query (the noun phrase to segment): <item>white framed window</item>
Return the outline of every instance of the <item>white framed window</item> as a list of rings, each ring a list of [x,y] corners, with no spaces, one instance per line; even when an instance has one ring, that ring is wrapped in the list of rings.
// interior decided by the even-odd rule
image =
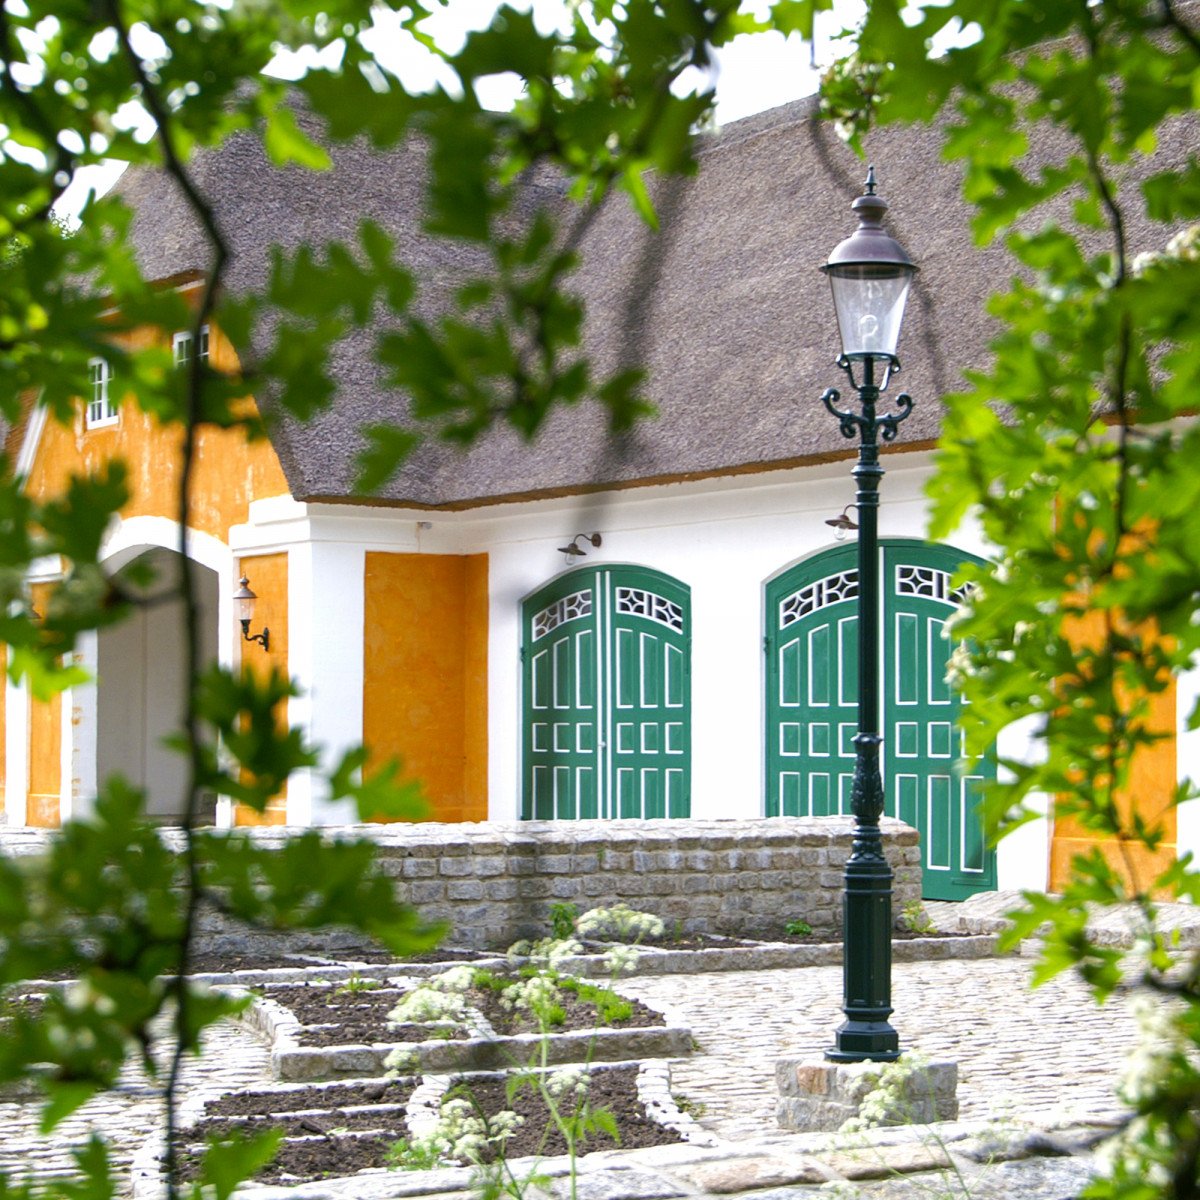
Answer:
[[[90,429],[115,424],[119,416],[117,406],[110,396],[110,388],[112,376],[111,367],[107,359],[95,357],[88,360],[90,389],[86,413],[86,426]]]
[[[191,361],[193,354],[193,346],[194,338],[191,331],[175,332],[173,339],[174,362],[176,367],[182,369]],[[206,324],[201,327],[199,337],[199,358],[205,362],[209,359],[209,326]]]

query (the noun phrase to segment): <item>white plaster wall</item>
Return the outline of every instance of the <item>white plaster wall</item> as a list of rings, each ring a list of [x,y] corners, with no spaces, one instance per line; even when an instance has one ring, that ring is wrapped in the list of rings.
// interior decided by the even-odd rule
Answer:
[[[370,549],[414,553],[487,553],[489,560],[489,819],[516,820],[520,804],[521,672],[519,656],[521,600],[569,567],[559,548],[579,533],[601,532],[604,544],[574,565],[629,563],[654,567],[689,584],[692,595],[692,815],[698,819],[752,817],[763,813],[764,582],[799,561],[839,544],[825,521],[855,499],[850,459],[795,471],[618,491],[591,496],[496,506],[459,513],[419,513],[265,501],[251,509],[252,523],[232,532],[235,551],[290,547],[292,653],[289,668],[307,694],[293,705],[292,716],[331,751],[361,739],[361,631],[363,554]],[[922,491],[930,473],[930,455],[921,452],[885,454],[879,525],[881,537],[927,537],[929,508]],[[1049,839],[1047,824],[1041,820],[999,845],[999,885],[1005,887],[1045,886]],[[345,819],[339,805],[323,810],[320,795],[300,782],[289,821]],[[988,558],[989,549],[974,526],[966,526],[951,541],[964,551]],[[1027,751],[1030,732],[1020,729],[1007,737],[1000,753]]]

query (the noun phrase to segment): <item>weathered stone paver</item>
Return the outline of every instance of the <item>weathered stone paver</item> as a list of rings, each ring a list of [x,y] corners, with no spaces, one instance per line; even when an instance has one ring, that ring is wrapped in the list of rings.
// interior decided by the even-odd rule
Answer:
[[[894,1020],[903,1048],[959,1063],[960,1120],[991,1119],[1010,1113],[1028,1121],[1092,1120],[1115,1111],[1114,1084],[1124,1048],[1132,1042],[1135,1027],[1124,1003],[1116,998],[1100,1009],[1073,976],[1063,976],[1031,991],[1029,959],[1005,959],[894,964],[893,973]],[[774,1128],[776,1059],[809,1055],[819,1060],[841,1019],[841,967],[694,976],[630,977],[619,989],[654,1006],[665,1006],[693,1030],[702,1052],[672,1065],[674,1090],[707,1105],[701,1124],[729,1141],[757,1137]]]

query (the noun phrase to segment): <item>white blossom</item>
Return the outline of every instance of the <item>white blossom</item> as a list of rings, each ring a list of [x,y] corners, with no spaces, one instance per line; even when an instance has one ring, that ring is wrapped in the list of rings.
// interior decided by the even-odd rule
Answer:
[[[415,1156],[446,1164],[458,1162],[479,1163],[489,1148],[499,1148],[514,1135],[524,1119],[510,1110],[502,1110],[486,1120],[479,1114],[471,1100],[457,1096],[443,1101],[436,1124],[426,1136],[413,1139],[410,1145]]]
[[[580,1066],[569,1066],[555,1071],[545,1080],[545,1087],[550,1096],[556,1099],[572,1093],[582,1097],[588,1092],[589,1078],[587,1068]]]
[[[641,952],[634,946],[619,944],[609,948],[602,958],[610,974],[614,976],[624,973],[631,973],[636,970],[637,962]]]
[[[590,910],[579,917],[576,923],[576,930],[582,936],[592,936],[630,941],[661,937],[664,931],[663,921],[655,915],[631,909],[627,904],[620,902],[608,908],[597,908]]]

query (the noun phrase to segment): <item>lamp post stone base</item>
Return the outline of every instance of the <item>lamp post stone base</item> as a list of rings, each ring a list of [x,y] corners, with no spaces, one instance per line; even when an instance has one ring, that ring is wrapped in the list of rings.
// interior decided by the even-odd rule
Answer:
[[[859,1116],[866,1098],[878,1087],[885,1064],[868,1062],[844,1063],[783,1058],[775,1063],[778,1094],[777,1111],[778,1125],[787,1130],[823,1132],[839,1130],[847,1120]],[[881,1113],[871,1113],[872,1122],[885,1125],[926,1124],[958,1118],[957,1063],[945,1061],[916,1064],[910,1074],[900,1077],[892,1067],[886,1104]]]

